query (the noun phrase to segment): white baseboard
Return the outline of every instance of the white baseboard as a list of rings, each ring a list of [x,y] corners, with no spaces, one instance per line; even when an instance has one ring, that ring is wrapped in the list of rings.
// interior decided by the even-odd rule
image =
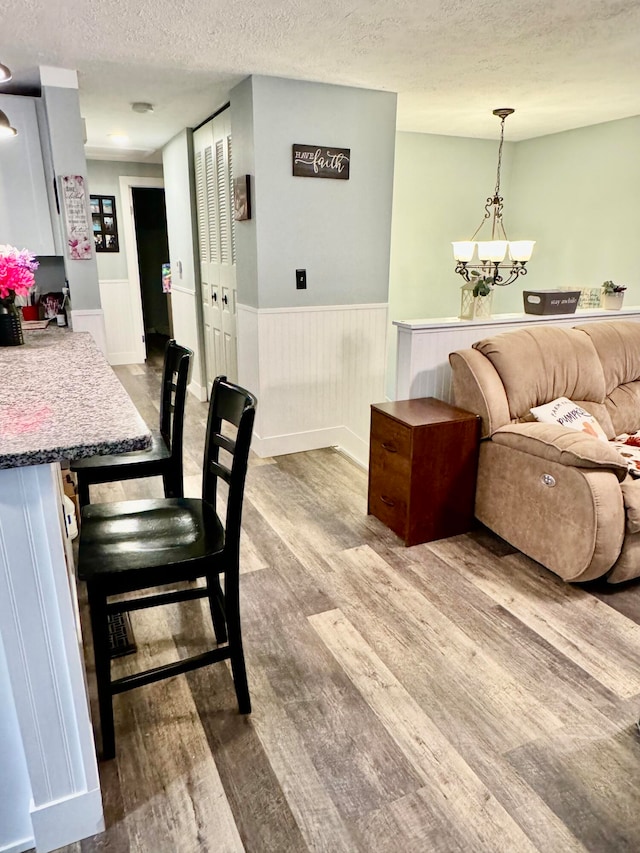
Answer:
[[[53,802],[32,810],[31,815],[37,853],[48,853],[58,848],[104,831],[103,809],[100,789],[96,788]]]
[[[206,402],[207,398],[206,388],[194,381],[191,381],[188,386],[187,390],[197,399],[201,402]]]
[[[368,467],[369,445],[345,426],[336,427],[262,438],[254,433],[252,444],[252,450],[261,458],[301,452],[335,446],[346,456],[361,467]]]
[[[35,845],[35,839],[33,837],[24,839],[17,842],[13,842],[9,845],[0,847],[0,853],[24,853],[28,850],[33,849]]]
[[[107,347],[104,317],[102,309],[82,309],[80,310],[71,310],[70,315],[72,331],[77,332],[87,331],[91,333],[96,343],[103,353],[107,356]]]

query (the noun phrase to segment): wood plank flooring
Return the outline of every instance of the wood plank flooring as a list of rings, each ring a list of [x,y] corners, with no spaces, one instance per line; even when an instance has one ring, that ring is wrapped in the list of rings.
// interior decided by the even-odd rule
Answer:
[[[239,717],[229,669],[220,664],[115,697],[117,760],[101,764],[107,831],[64,849],[65,853],[148,853],[354,851],[449,853],[456,851],[588,851],[603,853],[640,850],[640,738],[634,725],[640,711],[640,584],[612,589],[600,583],[570,587],[485,530],[408,549],[377,520],[366,515],[366,473],[331,449],[252,462],[246,487],[241,588],[246,656],[254,713]],[[214,637],[204,604],[197,602],[131,614],[139,653],[115,662],[117,674],[198,651]],[[155,426],[159,390],[158,360],[145,368],[117,368],[117,373],[146,419]],[[186,418],[185,467],[188,494],[198,495],[206,406],[189,399]],[[160,481],[144,480],[95,488],[93,501],[163,494]],[[88,678],[93,684],[93,662],[87,649]]]

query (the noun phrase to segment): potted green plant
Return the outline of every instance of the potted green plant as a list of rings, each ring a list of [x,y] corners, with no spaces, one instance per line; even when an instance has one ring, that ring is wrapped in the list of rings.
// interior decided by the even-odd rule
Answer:
[[[622,307],[624,296],[624,292],[628,287],[616,284],[610,280],[604,282],[602,288],[603,304],[603,308],[607,310],[618,310]]]

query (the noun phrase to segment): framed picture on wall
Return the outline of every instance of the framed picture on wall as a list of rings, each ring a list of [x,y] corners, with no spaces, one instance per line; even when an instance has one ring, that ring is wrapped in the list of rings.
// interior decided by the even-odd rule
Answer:
[[[97,195],[90,195],[90,205],[92,217],[92,226],[95,248],[97,252],[119,252],[116,212],[115,196]]]
[[[243,175],[235,178],[233,183],[234,201],[234,219],[237,221],[243,221],[251,219],[251,206],[250,175]]]

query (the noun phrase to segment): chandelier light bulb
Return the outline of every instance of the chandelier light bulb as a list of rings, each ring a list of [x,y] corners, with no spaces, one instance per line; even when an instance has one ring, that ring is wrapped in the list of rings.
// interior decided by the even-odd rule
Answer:
[[[12,78],[12,73],[10,69],[4,64],[0,63],[0,83],[9,82]]]

